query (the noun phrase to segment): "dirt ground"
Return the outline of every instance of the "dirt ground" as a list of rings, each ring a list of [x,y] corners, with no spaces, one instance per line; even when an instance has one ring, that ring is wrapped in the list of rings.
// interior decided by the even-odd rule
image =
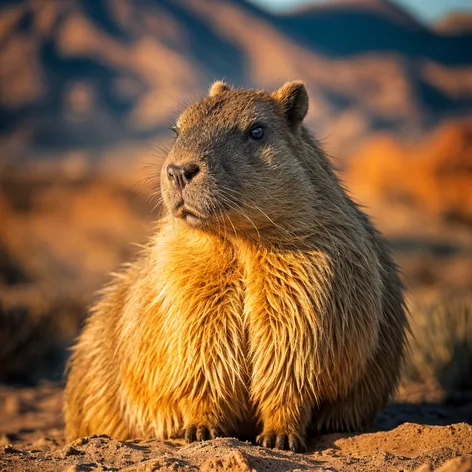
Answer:
[[[428,471],[432,470],[451,471],[472,471],[472,403],[468,397],[457,397],[441,403],[434,402],[434,393],[421,386],[410,385],[400,390],[395,401],[383,411],[370,431],[359,434],[333,434],[310,438],[307,454],[269,450],[232,438],[225,438],[188,445],[182,442],[145,440],[117,441],[104,436],[94,436],[77,440],[68,446],[64,440],[62,414],[62,384],[45,383],[35,388],[0,387],[0,471],[184,471],[291,471]]]
[[[132,259],[128,241],[137,241],[145,234],[148,211],[126,184],[95,178],[72,183],[33,182],[20,176],[2,188],[6,196],[0,200],[0,235],[0,285],[0,458],[0,471],[116,471],[120,470],[165,471],[281,471],[303,470],[359,471],[472,470],[472,396],[451,394],[455,389],[472,392],[470,354],[463,347],[472,345],[472,315],[453,307],[437,311],[428,309],[427,302],[460,300],[472,291],[472,248],[469,227],[434,224],[412,212],[403,228],[399,222],[408,215],[405,209],[390,207],[388,221],[391,227],[382,227],[389,237],[408,286],[417,342],[413,347],[414,357],[407,381],[394,400],[378,417],[373,429],[362,434],[326,435],[310,439],[306,455],[270,450],[229,438],[188,445],[177,441],[118,441],[105,437],[84,438],[68,446],[63,437],[62,400],[62,383],[41,383],[43,378],[60,379],[68,345],[77,334],[93,292],[102,285],[104,276],[121,261]],[[29,208],[18,189],[30,189]],[[35,234],[42,245],[28,244],[30,234]],[[385,211],[380,205],[371,207],[375,215]],[[33,385],[40,381],[36,387],[20,387],[16,385]]]

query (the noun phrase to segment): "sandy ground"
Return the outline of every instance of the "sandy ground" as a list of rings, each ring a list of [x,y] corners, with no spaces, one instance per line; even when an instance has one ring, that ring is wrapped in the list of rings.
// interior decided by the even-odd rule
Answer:
[[[280,472],[300,470],[323,471],[400,471],[421,470],[472,471],[472,404],[469,397],[458,397],[442,404],[422,401],[421,389],[411,386],[380,414],[372,430],[361,434],[331,434],[310,439],[308,452],[304,454],[269,450],[232,438],[226,438],[188,445],[182,442],[145,440],[117,441],[104,436],[94,436],[80,439],[69,445],[65,444],[61,411],[62,403],[62,385],[46,383],[34,388],[17,388],[0,385],[0,471],[181,471],[273,471]]]

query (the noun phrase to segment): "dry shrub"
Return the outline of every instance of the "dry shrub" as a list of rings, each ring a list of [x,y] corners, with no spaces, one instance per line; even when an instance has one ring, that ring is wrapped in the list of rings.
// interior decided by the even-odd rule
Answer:
[[[447,393],[452,393],[467,390],[472,390],[472,299],[468,298],[416,307],[412,310],[411,323],[412,330],[411,341],[411,351],[405,374],[405,381],[434,382]]]
[[[137,249],[130,242],[139,242],[145,237],[153,202],[147,203],[140,187],[107,175],[92,174],[70,179],[55,169],[39,172],[10,169],[0,175],[0,382],[34,383],[43,378],[61,379],[67,353],[66,349],[78,334],[81,323],[94,296],[94,292],[108,279],[108,274],[117,268],[122,261],[129,260]],[[139,177],[130,176],[129,181],[137,182]]]

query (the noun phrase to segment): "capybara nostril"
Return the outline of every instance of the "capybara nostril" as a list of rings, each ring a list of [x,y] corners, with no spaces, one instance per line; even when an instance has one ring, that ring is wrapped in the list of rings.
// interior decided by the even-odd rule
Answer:
[[[183,174],[182,167],[177,165],[171,164],[167,166],[167,174],[170,181],[175,185],[181,188],[185,187],[185,183],[183,180]]]
[[[200,170],[197,164],[189,163],[188,164],[180,165],[170,164],[167,168],[167,172],[169,180],[175,184],[178,188],[183,189],[187,185]]]
[[[189,182],[199,173],[200,169],[198,165],[193,163],[188,163],[183,166],[183,170],[185,181]]]

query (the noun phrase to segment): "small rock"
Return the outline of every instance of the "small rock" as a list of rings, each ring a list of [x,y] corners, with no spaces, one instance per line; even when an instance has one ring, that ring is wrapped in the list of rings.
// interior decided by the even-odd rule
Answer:
[[[20,450],[15,448],[10,444],[9,444],[4,447],[4,453],[7,454],[21,454],[24,452]]]
[[[66,457],[76,455],[82,455],[85,453],[71,446],[68,446],[64,451],[63,456]]]
[[[215,459],[210,459],[204,462],[201,466],[200,470],[203,472],[224,472],[228,471],[235,472],[252,472],[256,470],[251,468],[247,459],[243,453],[239,451],[234,451],[221,458]]]
[[[87,437],[82,437],[77,439],[73,441],[72,441],[70,445],[76,447],[74,446],[79,446],[83,445],[88,444],[89,440],[89,438]]]

